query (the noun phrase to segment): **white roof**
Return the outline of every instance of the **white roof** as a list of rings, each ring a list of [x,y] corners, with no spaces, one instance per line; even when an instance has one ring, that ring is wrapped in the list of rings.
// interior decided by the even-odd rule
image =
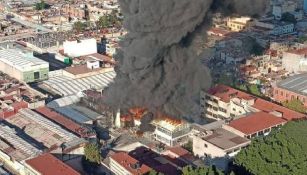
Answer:
[[[29,53],[23,53],[22,50],[16,49],[0,49],[0,61],[1,61],[21,71],[27,71],[35,69],[43,68],[47,68],[49,67],[49,63],[35,57]]]
[[[97,75],[81,78],[75,79],[63,76],[60,76],[52,77],[47,80],[43,82],[43,84],[55,92],[59,94],[62,94],[62,96],[68,96],[75,95],[85,90],[93,88],[98,89],[103,89],[109,85],[113,80],[116,75],[115,71],[110,71],[108,72],[102,73]]]

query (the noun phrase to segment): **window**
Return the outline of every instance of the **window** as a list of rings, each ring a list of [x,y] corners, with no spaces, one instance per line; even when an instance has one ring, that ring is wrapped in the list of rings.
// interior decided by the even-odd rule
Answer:
[[[281,90],[280,95],[283,96],[283,91],[282,92]]]
[[[40,77],[40,73],[38,72],[34,72],[34,79],[39,79]]]
[[[207,148],[209,146],[206,144],[204,144],[204,147]]]
[[[235,117],[235,115],[231,113],[230,115],[231,117]]]
[[[226,109],[225,109],[221,107],[219,107],[219,111],[226,113],[227,112]]]
[[[233,111],[236,111],[235,107],[234,109],[233,107]]]
[[[218,103],[218,100],[214,99],[213,100],[214,103]]]

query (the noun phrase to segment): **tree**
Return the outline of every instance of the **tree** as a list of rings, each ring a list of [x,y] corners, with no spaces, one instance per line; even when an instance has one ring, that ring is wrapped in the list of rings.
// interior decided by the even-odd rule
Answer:
[[[99,166],[102,159],[100,152],[99,146],[96,144],[90,143],[86,145],[84,149],[84,155],[82,159],[82,164],[83,168],[87,173],[91,174],[95,174],[96,171],[98,167]]]
[[[78,32],[83,32],[81,31],[85,30],[86,26],[86,24],[80,21],[76,21],[78,22],[75,22],[73,26],[74,30],[76,30]]]
[[[281,18],[281,22],[282,21],[293,23],[297,23],[297,21],[294,15],[288,12],[284,13],[283,13]]]
[[[182,175],[223,175],[223,173],[214,166],[206,167],[199,167],[195,168],[189,165],[189,166],[184,167],[182,170]]]
[[[183,148],[187,150],[192,153],[193,151],[193,143],[190,139],[187,144],[186,142],[185,146],[184,144],[183,147]]]
[[[50,6],[43,1],[45,0],[41,0],[41,1],[35,4],[35,10],[41,10],[45,9],[49,7]]]
[[[306,174],[307,170],[307,163],[306,159],[307,155],[307,120],[302,120],[300,121],[295,121],[289,122],[284,126],[281,129],[272,131],[270,135],[266,137],[257,138],[253,140],[251,144],[248,148],[241,150],[234,160],[234,164],[236,168],[234,170],[236,174],[275,175],[299,175]]]
[[[151,171],[146,174],[149,175],[163,175],[163,173],[158,172],[154,170],[151,170]]]
[[[294,99],[290,101],[286,101],[282,103],[282,105],[292,110],[302,113],[306,113],[306,108],[303,103],[299,100],[298,99]]]
[[[101,28],[108,28],[110,25],[108,18],[108,16],[106,15],[102,16],[101,16],[98,21],[98,26]]]
[[[86,160],[88,160],[90,162],[96,163],[100,164],[101,160],[101,156],[100,152],[99,147],[97,144],[89,143],[91,144],[87,144],[84,149],[84,153]]]

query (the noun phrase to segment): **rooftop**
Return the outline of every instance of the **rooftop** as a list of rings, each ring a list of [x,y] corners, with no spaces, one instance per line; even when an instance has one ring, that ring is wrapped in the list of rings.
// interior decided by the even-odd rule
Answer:
[[[246,144],[246,145],[250,143],[250,140],[243,137],[241,137],[231,132],[221,128],[217,128],[219,129],[214,130],[212,134],[207,136],[203,137],[203,141],[204,140],[224,150],[231,149],[241,145]]]
[[[32,168],[38,172],[43,175],[56,175],[54,174],[61,175],[80,175],[80,173],[79,173],[61,161],[49,153],[45,153],[47,154],[44,154],[32,159],[26,160],[27,165],[31,166],[31,168]]]
[[[134,168],[130,165],[135,165],[139,162],[128,154],[123,152],[119,152],[112,155],[111,158],[112,159],[122,166],[128,171],[132,174],[135,175],[144,174],[150,171],[151,169],[151,168],[144,164],[142,164],[141,163],[140,168]]]
[[[86,64],[82,65],[77,65],[65,68],[64,70],[74,75],[86,74],[88,73],[95,72],[99,73],[99,72],[104,70],[105,68],[100,67],[100,68],[93,69],[89,69]]]
[[[74,105],[70,105],[62,107],[54,108],[54,110],[66,117],[80,124],[81,124],[96,120],[97,119],[103,115],[101,115],[91,110],[84,107]]]
[[[63,143],[71,142],[72,141],[78,139],[78,137],[71,133],[65,130],[60,126],[45,118],[39,114],[29,109],[21,109],[17,114],[5,120],[9,123],[23,130],[24,134],[25,133],[37,141],[42,143],[45,147],[50,148],[54,147],[55,146],[59,146]]]
[[[47,68],[49,67],[49,63],[39,59],[33,56],[33,53],[23,53],[22,50],[16,49],[6,49],[0,48],[0,60],[9,65],[21,71],[25,71],[29,70],[34,67],[40,67]]]
[[[30,158],[42,152],[27,141],[20,137],[14,129],[4,125],[0,125],[0,149],[12,158],[16,159],[14,160],[21,161]]]
[[[91,132],[90,130],[85,127],[83,127],[77,123],[67,118],[51,109],[47,107],[41,107],[34,110],[39,113],[43,116],[62,126],[81,137],[87,137]]]
[[[225,85],[220,84],[212,88],[208,91],[208,94],[212,95],[221,99],[221,101],[228,103],[233,98],[239,98],[247,100],[251,100],[256,98],[258,98],[251,95],[241,91],[235,89]]]
[[[225,85],[218,85],[208,90],[208,94],[212,95],[216,97],[220,98],[220,100],[226,103],[229,103],[231,99],[236,98],[248,100],[254,100],[254,104],[250,106],[261,111],[269,113],[274,112],[278,112],[282,114],[282,118],[286,120],[291,120],[306,117],[304,114],[291,110],[287,108],[271,102],[265,100],[252,95],[246,93],[235,89]]]
[[[260,131],[282,124],[286,123],[287,121],[279,117],[277,117],[272,114],[271,114],[264,112],[258,112],[248,115],[248,116],[237,119],[230,122],[229,125],[230,126],[235,129],[240,131],[245,134],[250,135],[248,134],[253,134]]]
[[[47,80],[43,82],[42,87],[43,88],[47,90],[50,90],[63,96],[76,95],[76,94],[85,90],[93,88],[98,89],[104,89],[109,83],[113,81],[113,79],[116,75],[115,71],[111,71],[107,72],[101,73],[97,75],[89,76],[82,78],[73,79],[65,76],[59,76],[50,78]]]
[[[277,83],[277,86],[281,88],[282,88],[299,93],[303,95],[307,95],[307,74],[298,74],[285,79]]]

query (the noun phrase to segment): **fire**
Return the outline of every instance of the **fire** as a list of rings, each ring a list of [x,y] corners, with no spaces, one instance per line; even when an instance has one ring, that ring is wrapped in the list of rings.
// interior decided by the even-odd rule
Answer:
[[[160,112],[157,112],[155,115],[155,119],[153,120],[162,121],[162,120],[165,121],[170,124],[176,126],[182,124],[182,121],[179,119],[177,119],[173,117],[166,115]],[[147,110],[146,108],[136,107],[134,108],[129,109],[129,111],[133,117],[134,119],[139,120],[146,114]]]
[[[159,121],[163,120],[171,124],[172,125],[176,126],[181,124],[182,122],[182,120],[173,118],[173,117],[165,115],[166,114],[159,113],[155,116],[157,116],[157,120],[161,120]]]
[[[129,111],[133,116],[134,119],[141,119],[143,115],[147,112],[147,109],[145,108],[136,107],[134,108],[129,109]]]

